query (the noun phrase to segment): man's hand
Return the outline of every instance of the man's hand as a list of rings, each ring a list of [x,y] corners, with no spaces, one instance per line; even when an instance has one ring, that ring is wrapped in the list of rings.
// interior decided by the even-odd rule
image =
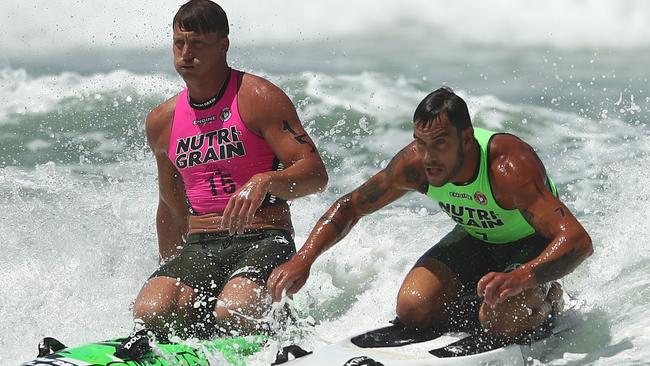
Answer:
[[[238,233],[243,233],[245,228],[250,226],[257,210],[261,205],[265,198],[270,188],[271,178],[270,174],[261,173],[255,175],[245,184],[238,189],[231,197],[223,213],[222,220],[222,229],[227,229],[231,235]]]
[[[308,263],[300,254],[296,254],[287,262],[275,268],[267,281],[267,287],[274,301],[280,301],[281,299],[283,290],[287,287],[287,294],[292,295],[299,291],[304,285],[310,274],[311,263]]]
[[[532,277],[520,268],[507,273],[491,272],[483,276],[479,281],[477,287],[477,294],[484,299],[485,303],[492,307],[503,302],[508,298],[517,295],[526,289],[535,287],[536,285]]]

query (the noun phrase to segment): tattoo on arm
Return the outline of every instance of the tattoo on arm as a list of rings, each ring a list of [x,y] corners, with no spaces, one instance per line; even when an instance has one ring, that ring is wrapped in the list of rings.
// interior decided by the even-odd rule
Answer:
[[[363,186],[359,189],[360,203],[369,203],[371,204],[377,202],[387,191],[387,189],[381,185],[376,183],[372,183]]]
[[[314,144],[307,140],[308,136],[307,134],[298,135],[298,134],[290,125],[287,120],[283,120],[283,131],[286,131],[290,133],[294,136],[294,140],[301,144],[306,144],[311,147],[311,152],[315,152],[316,148]]]
[[[416,168],[410,165],[408,166],[407,166],[405,170],[406,182],[410,184],[416,184],[420,182],[421,178],[421,172]]]
[[[533,270],[534,275],[538,283],[545,283],[559,278],[563,276],[575,267],[580,262],[581,256],[577,250],[573,249],[572,250],[563,255],[558,258],[539,264]]]
[[[284,120],[283,121],[283,131],[288,131],[290,133],[294,135],[298,135],[297,134],[292,128],[289,124],[288,121]]]
[[[559,207],[554,210],[554,211],[558,213],[561,217],[566,217],[566,215],[562,207]]]
[[[387,179],[390,180],[394,178],[401,182],[403,179],[410,189],[415,189],[420,192],[427,194],[429,184],[423,174],[424,173],[420,166],[417,166],[412,159],[412,147],[408,146],[397,153],[389,163],[385,169]]]
[[[410,185],[414,185],[419,192],[426,194],[429,188],[429,184],[427,180],[423,178],[421,170],[416,167],[409,164],[405,169],[404,174],[406,179],[406,183]]]

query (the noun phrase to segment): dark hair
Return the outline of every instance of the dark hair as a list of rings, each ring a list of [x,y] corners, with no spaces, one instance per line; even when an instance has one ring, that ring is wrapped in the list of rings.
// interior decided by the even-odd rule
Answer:
[[[227,16],[224,10],[217,4],[208,0],[191,0],[182,5],[174,17],[172,24],[173,28],[178,27],[181,31],[196,32],[201,34],[210,33],[216,33],[221,37],[226,37],[229,33],[229,28]]]
[[[420,103],[416,109],[414,115],[413,120],[415,124],[419,124],[423,126],[427,126],[439,118],[444,112],[450,122],[459,132],[472,126],[467,106],[464,100],[455,94],[451,88],[444,86],[434,91],[425,97]]]

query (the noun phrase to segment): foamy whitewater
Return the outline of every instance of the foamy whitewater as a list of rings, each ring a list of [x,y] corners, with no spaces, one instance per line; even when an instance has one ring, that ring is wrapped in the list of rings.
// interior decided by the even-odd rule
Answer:
[[[287,91],[323,156],[330,174],[330,185],[324,193],[295,201],[292,206],[297,242],[300,247],[314,224],[335,199],[358,186],[382,167],[412,138],[411,119],[417,103],[427,94],[445,83],[466,99],[476,126],[515,133],[534,146],[560,189],[562,199],[591,233],[595,254],[564,280],[566,288],[580,301],[581,324],[549,358],[531,363],[558,365],[637,365],[650,363],[650,231],[646,228],[650,179],[650,94],[647,70],[650,57],[650,3],[643,1],[547,1],[538,3],[507,1],[406,1],[247,2],[223,1],[231,23],[230,65],[266,77]],[[154,218],[158,195],[155,164],[144,137],[144,119],[149,110],[184,87],[171,65],[171,19],[181,1],[6,1],[0,3],[0,32],[3,36],[0,60],[0,283],[0,365],[14,365],[35,357],[38,340],[51,335],[70,345],[123,336],[132,330],[130,306],[142,284],[158,264]],[[449,219],[420,194],[412,194],[361,221],[348,237],[316,261],[306,287],[294,298],[305,327],[301,344],[308,349],[384,324],[394,317],[395,298],[401,281],[417,258],[453,226]],[[251,365],[263,365],[275,356],[270,349],[250,360]]]

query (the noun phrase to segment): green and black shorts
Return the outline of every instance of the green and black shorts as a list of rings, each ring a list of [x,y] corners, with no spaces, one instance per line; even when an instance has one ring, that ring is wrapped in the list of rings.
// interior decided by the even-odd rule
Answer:
[[[204,233],[188,235],[182,244],[182,248],[179,254],[168,262],[163,264],[149,278],[164,276],[174,278],[196,290],[218,295],[229,280],[239,277],[245,277],[263,286],[274,268],[287,261],[295,252],[295,245],[291,234],[287,231],[276,229],[265,229],[239,235],[232,236],[227,233]]]

